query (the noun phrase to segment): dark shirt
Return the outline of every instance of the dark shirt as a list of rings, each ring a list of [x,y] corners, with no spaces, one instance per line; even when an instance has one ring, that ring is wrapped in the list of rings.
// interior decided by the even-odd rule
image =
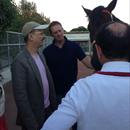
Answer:
[[[56,42],[54,40],[53,43],[46,48],[44,49],[43,54],[44,54],[49,68],[53,78],[56,91],[56,94],[59,95],[65,96],[65,95],[67,92],[77,79],[77,75],[78,69],[77,59],[81,60],[86,56],[82,49],[81,48],[78,44],[72,41],[70,41],[65,38],[65,44],[64,42],[63,48],[59,48],[53,44]]]

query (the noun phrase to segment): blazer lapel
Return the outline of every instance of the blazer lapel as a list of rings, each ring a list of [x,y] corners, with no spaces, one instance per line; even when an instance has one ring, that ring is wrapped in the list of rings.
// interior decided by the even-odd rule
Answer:
[[[42,89],[43,89],[42,81],[41,78],[38,67],[37,66],[34,60],[26,48],[25,52],[27,53],[25,53],[27,57],[29,63],[34,73],[34,75],[38,81]]]
[[[43,64],[44,65],[47,77],[47,78],[51,78],[49,77],[48,76],[49,71],[48,73],[49,70],[45,60],[44,55],[40,52],[38,52],[39,55]]]

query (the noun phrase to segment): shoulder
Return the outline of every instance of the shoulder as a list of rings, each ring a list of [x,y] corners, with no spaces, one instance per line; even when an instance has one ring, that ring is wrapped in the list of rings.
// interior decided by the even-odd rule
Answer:
[[[68,105],[73,106],[74,109],[80,113],[82,111],[86,111],[87,104],[89,103],[91,98],[90,98],[92,95],[93,91],[95,88],[94,81],[95,83],[94,78],[95,80],[95,74],[93,74],[93,75],[85,77],[85,78],[80,79],[76,82],[74,84],[68,92],[65,97],[64,99],[63,97],[62,103],[65,104],[70,104]]]
[[[74,84],[70,90],[70,92],[73,91],[73,93],[78,93],[76,94],[82,95],[84,93],[86,96],[86,93],[89,93],[89,91],[94,84],[95,87],[95,83],[99,81],[99,77],[98,74],[93,74],[84,78],[79,79],[78,81],[74,83]]]
[[[63,97],[62,103],[64,104],[68,104],[74,108],[74,110],[78,111],[76,112],[80,112],[80,111],[85,109],[90,98],[88,97],[90,97],[90,93],[89,86],[87,83],[87,79],[85,78],[78,80],[71,88],[66,95],[64,99]]]
[[[89,77],[80,79],[76,82],[74,84],[71,88],[67,94],[75,100],[75,99],[78,100],[79,98],[79,100],[83,98],[85,95],[85,97],[89,95],[89,89],[88,78]]]
[[[54,44],[53,43],[49,45],[43,49],[43,53],[46,53],[54,48]]]
[[[13,61],[12,65],[11,66],[15,65],[13,66],[18,65],[26,64],[28,59],[30,59],[31,55],[30,57],[29,51],[28,53],[27,50],[23,49],[22,51],[17,54]]]
[[[14,59],[14,61],[18,61],[24,59],[25,59],[25,55],[24,50],[20,52],[19,52]]]
[[[66,39],[67,46],[68,46],[74,49],[81,49],[81,48],[79,43],[75,41],[73,41]]]
[[[65,37],[65,41],[70,44],[73,45],[78,45],[78,42],[70,40]]]

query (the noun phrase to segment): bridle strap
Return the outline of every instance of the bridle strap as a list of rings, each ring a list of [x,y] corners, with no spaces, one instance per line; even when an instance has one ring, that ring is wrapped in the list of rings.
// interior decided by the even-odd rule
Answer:
[[[103,13],[106,13],[110,15],[111,21],[114,21],[112,13],[106,9],[102,10]]]

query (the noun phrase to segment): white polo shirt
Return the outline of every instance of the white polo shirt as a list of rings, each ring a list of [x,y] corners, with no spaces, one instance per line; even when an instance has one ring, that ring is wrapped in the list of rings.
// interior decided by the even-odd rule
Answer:
[[[81,79],[75,83],[62,101],[61,105],[59,105],[58,110],[54,112],[50,118],[46,121],[42,129],[40,130],[69,130],[69,129],[76,121],[78,124],[78,130],[130,130],[130,77],[116,76],[98,74],[94,74],[92,75],[87,77],[83,79]],[[103,65],[103,67],[101,71],[120,72],[129,72],[130,74],[130,63],[128,62],[118,62],[114,61],[116,62],[109,62]]]

